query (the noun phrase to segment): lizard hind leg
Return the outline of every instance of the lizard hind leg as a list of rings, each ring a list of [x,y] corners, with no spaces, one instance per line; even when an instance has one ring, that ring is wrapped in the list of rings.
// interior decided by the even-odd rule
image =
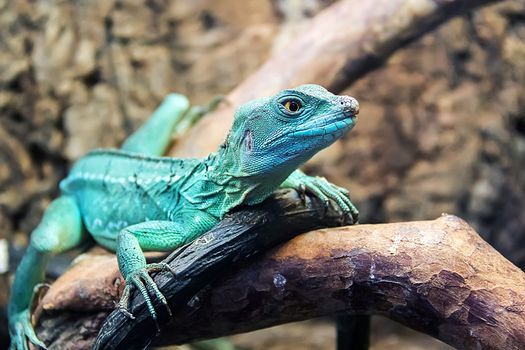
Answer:
[[[151,156],[162,156],[166,151],[172,139],[172,135],[178,124],[180,124],[189,108],[189,101],[184,95],[178,94],[169,94],[157,108],[146,122],[146,123],[127,138],[122,145],[121,149],[126,151],[138,153]]]
[[[168,95],[157,109],[153,113],[147,122],[125,140],[121,148],[123,150],[151,156],[161,156],[165,154],[173,138],[179,137],[186,133],[193,125],[205,115],[216,109],[219,104],[223,100],[223,96],[216,96],[207,104],[203,106],[195,106],[189,107],[189,101],[184,95],[172,93]]]
[[[212,100],[205,105],[199,106],[192,106],[187,112],[181,120],[176,126],[173,132],[173,136],[175,139],[181,137],[186,133],[202,118],[206,115],[214,111],[218,107],[221,102],[225,100],[223,96],[218,95],[214,97],[213,96]]]
[[[11,344],[10,349],[28,349],[28,341],[45,349],[45,344],[36,336],[31,320],[31,302],[37,286],[44,280],[45,268],[50,257],[79,245],[82,241],[85,234],[76,202],[70,197],[60,197],[52,202],[47,209],[41,222],[32,233],[29,245],[20,264],[17,268],[8,306],[9,326],[9,331],[11,338]]]

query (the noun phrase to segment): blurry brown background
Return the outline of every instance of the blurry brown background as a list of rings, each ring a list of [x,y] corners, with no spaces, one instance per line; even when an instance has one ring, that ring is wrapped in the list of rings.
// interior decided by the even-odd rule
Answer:
[[[205,103],[217,94],[226,94],[275,52],[286,50],[288,43],[307,26],[310,18],[334,1],[318,0],[243,0],[56,1],[40,2],[0,0],[0,238],[12,242],[11,257],[15,261],[48,202],[58,194],[57,184],[73,161],[90,149],[97,147],[115,147],[143,121],[169,91],[187,94],[194,104]],[[468,16],[455,19],[393,56],[386,65],[348,88],[347,92],[361,102],[360,121],[352,133],[309,163],[305,169],[312,174],[323,174],[332,181],[351,190],[352,198],[361,211],[361,223],[367,223],[436,218],[443,212],[459,215],[475,227],[489,242],[520,267],[525,268],[525,1],[509,0],[499,5],[484,8]],[[334,330],[326,321],[313,321],[234,338],[247,349],[305,349],[333,348]],[[445,346],[382,321],[375,320],[374,349],[445,349]],[[8,274],[0,274],[0,315],[5,311]],[[5,343],[5,319],[0,319],[0,349]]]

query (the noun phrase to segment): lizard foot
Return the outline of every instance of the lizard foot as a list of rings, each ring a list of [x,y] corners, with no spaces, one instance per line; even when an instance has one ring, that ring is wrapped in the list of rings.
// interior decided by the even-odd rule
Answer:
[[[307,190],[311,192],[326,203],[328,205],[329,200],[333,200],[342,210],[345,215],[350,215],[352,219],[352,223],[357,223],[359,212],[350,199],[349,192],[347,189],[337,186],[329,182],[323,177],[309,177],[308,182],[304,184]]]
[[[167,271],[175,275],[175,273],[169,265],[165,263],[153,263],[147,265],[143,268],[138,270],[131,274],[126,279],[126,285],[119,303],[119,310],[125,314],[129,318],[133,319],[135,318],[129,310],[129,299],[133,288],[136,288],[142,295],[146,303],[149,313],[157,324],[157,315],[150,296],[148,292],[148,287],[155,297],[162,302],[170,316],[173,315],[165,297],[160,291],[157,285],[149,274],[153,272]]]
[[[326,180],[324,177],[316,177],[303,174],[302,172],[296,171],[286,180],[286,187],[292,187],[300,192],[309,191],[323,201],[328,206],[330,200],[333,200],[342,210],[345,216],[350,216],[353,224],[357,223],[359,213],[357,209],[351,201],[349,195],[349,191],[346,189],[335,185]]]
[[[26,309],[16,314],[9,317],[9,331],[11,339],[10,350],[29,350],[28,341],[43,349],[47,349],[44,343],[37,337],[33,327],[31,323],[30,313],[28,309]]]

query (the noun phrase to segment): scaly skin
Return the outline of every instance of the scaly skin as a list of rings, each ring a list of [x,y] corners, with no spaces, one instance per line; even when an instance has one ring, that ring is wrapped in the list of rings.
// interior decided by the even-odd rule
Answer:
[[[32,234],[29,247],[17,270],[9,304],[9,323],[13,349],[27,349],[27,341],[46,347],[35,335],[31,322],[29,309],[34,287],[43,280],[46,263],[51,256],[79,245],[88,233],[103,247],[116,251],[120,270],[126,281],[126,286],[121,302],[121,308],[128,316],[133,317],[127,309],[128,298],[134,287],[142,294],[154,319],[156,315],[151,298],[157,298],[168,307],[164,297],[148,274],[153,271],[172,271],[164,264],[146,264],[143,251],[161,251],[172,250],[195,239],[217,224],[224,215],[241,204],[258,204],[280,186],[310,191],[325,200],[332,199],[356,221],[357,211],[348,198],[348,192],[329,183],[325,179],[306,176],[296,169],[320,150],[330,145],[354,126],[358,109],[357,101],[351,97],[334,95],[318,85],[303,85],[295,89],[285,90],[274,96],[252,101],[240,107],[236,113],[231,131],[217,152],[203,159],[178,159],[162,157],[173,133],[185,129],[197,112],[189,107],[187,99],[182,95],[170,94],[144,126],[128,138],[120,150],[99,150],[89,153],[75,164],[68,177],[61,182],[62,195],[49,206],[40,224]]]

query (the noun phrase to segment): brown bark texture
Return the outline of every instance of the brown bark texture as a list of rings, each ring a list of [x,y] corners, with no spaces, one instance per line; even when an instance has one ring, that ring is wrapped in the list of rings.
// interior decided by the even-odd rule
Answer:
[[[523,349],[525,345],[525,274],[483,241],[469,225],[455,216],[444,215],[437,220],[401,223],[351,226],[317,230],[299,236],[247,264],[234,264],[213,283],[179,306],[169,324],[165,326],[157,343],[180,343],[252,330],[283,323],[339,313],[384,315],[439,339],[459,349]],[[45,310],[39,330],[40,336],[51,344],[51,348],[85,349],[90,347],[101,323],[118,296],[114,281],[119,279],[114,256],[104,254],[85,257],[53,285],[42,303]],[[174,278],[161,282],[161,289],[177,288],[182,282]],[[131,335],[137,342],[153,325],[141,324],[147,327],[134,330]],[[143,316],[139,309],[138,320]],[[79,278],[80,271],[86,277]]]
[[[262,328],[271,325],[341,312],[385,315],[413,328],[431,335],[459,349],[525,349],[525,273],[513,265],[480,238],[470,226],[455,216],[446,215],[436,220],[428,221],[346,227],[319,230],[298,237],[200,295],[200,307],[190,318],[175,318],[170,341],[184,342],[188,340]]]

